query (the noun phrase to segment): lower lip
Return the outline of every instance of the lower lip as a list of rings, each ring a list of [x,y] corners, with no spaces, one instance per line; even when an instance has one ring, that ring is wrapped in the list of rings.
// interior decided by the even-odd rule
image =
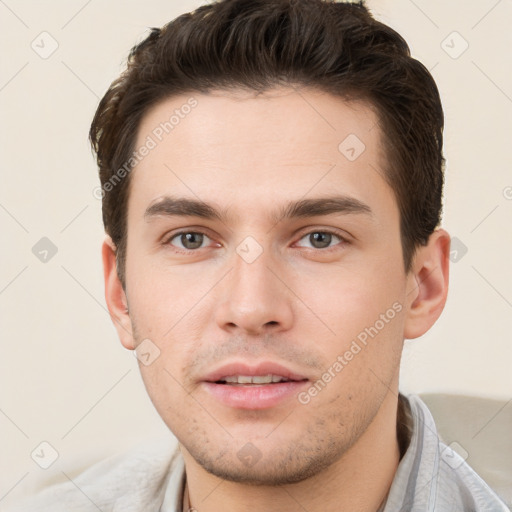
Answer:
[[[254,410],[270,408],[280,404],[287,399],[296,394],[306,385],[308,381],[290,381],[287,382],[259,385],[239,385],[219,384],[211,382],[203,382],[205,389],[214,397],[226,405],[234,408]]]

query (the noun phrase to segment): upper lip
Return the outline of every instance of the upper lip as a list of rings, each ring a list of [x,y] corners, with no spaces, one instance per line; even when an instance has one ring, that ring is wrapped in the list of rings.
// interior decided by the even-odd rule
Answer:
[[[299,381],[308,380],[306,376],[297,373],[278,363],[268,361],[264,361],[257,364],[250,364],[242,362],[233,362],[225,364],[212,371],[200,380],[208,382],[217,382],[226,377],[233,376],[262,376],[271,375],[280,376],[293,381]]]

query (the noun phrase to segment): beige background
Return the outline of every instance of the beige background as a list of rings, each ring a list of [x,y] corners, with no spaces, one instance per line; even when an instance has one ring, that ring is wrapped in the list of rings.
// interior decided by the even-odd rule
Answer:
[[[2,186],[0,190],[0,222],[2,238],[0,277],[1,339],[0,376],[0,509],[49,479],[62,479],[107,454],[119,452],[151,436],[168,434],[145,393],[133,355],[121,348],[105,308],[99,248],[103,237],[99,202],[92,194],[99,181],[87,141],[88,128],[99,98],[122,68],[128,50],[152,26],[158,26],[202,3],[191,0],[110,1],[58,0],[43,2],[8,0],[0,1],[0,36],[3,50],[0,73],[1,145]],[[451,291],[445,312],[434,328],[422,339],[407,343],[402,368],[402,390],[409,392],[451,392],[512,400],[512,269],[512,157],[512,71],[510,62],[512,5],[509,0],[451,1],[374,0],[368,3],[377,17],[397,29],[409,43],[415,56],[431,70],[441,90],[446,116],[445,147],[447,170],[444,226],[467,247],[467,254],[460,250],[451,270]],[[41,469],[30,456],[44,440],[52,445],[60,456],[48,470]],[[59,250],[46,264],[37,259],[31,249],[43,237],[48,237]],[[59,45],[53,55],[46,55],[54,41]]]

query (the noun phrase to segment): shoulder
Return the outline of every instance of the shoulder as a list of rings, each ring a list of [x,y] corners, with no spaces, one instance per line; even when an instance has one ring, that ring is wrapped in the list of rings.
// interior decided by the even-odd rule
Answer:
[[[412,421],[412,434],[408,448],[398,467],[389,495],[385,510],[416,512],[427,510],[442,512],[455,510],[481,512],[506,512],[509,510],[496,494],[487,484],[466,462],[462,456],[457,453],[452,445],[448,446],[441,440],[431,413],[425,404],[419,397],[412,395],[407,397]]]
[[[63,482],[50,487],[13,508],[8,512],[26,512],[30,511],[47,512],[70,512],[89,512],[122,510],[128,512],[150,510],[154,504],[162,502],[168,482],[178,459],[178,453],[175,441],[163,439],[146,443],[124,454],[111,457],[96,464],[77,476],[73,476],[63,473]]]

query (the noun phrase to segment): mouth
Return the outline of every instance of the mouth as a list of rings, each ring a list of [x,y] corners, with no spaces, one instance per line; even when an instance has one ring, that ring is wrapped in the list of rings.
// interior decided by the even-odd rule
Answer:
[[[264,362],[255,366],[251,366],[244,363],[234,363],[225,365],[211,373],[202,382],[203,387],[206,391],[215,401],[231,408],[256,410],[271,408],[282,404],[297,394],[310,381],[307,377],[294,372],[282,365],[269,362]]]
[[[258,386],[271,384],[275,384],[283,382],[296,382],[295,380],[286,378],[286,377],[279,375],[274,375],[271,374],[263,376],[249,376],[239,375],[227,376],[220,379],[215,384],[221,384],[241,386]]]

